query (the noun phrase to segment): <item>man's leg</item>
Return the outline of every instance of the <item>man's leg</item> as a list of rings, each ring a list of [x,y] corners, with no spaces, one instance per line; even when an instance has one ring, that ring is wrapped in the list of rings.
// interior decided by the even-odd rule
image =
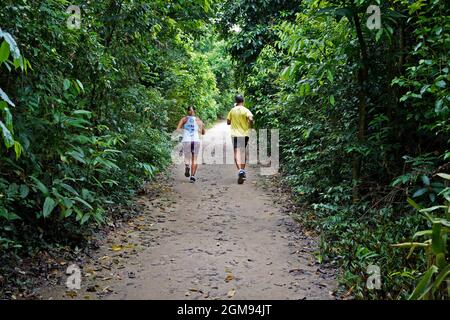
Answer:
[[[245,170],[246,162],[246,150],[244,146],[242,144],[239,149],[239,166],[241,170]]]
[[[238,170],[241,170],[242,168],[242,149],[238,147],[239,148],[234,149],[235,163]]]
[[[238,170],[240,170],[240,166],[239,164],[240,162],[238,154],[238,138],[236,137],[232,137],[233,148],[234,156],[234,161],[236,166]]]
[[[249,138],[247,137],[240,137],[238,143],[238,158],[239,158],[237,162],[239,164],[238,167],[239,170],[245,170],[247,159],[247,147],[249,140]]]
[[[243,143],[243,138],[239,137],[234,137],[233,139],[234,161],[235,165],[236,163],[236,168],[239,170],[243,169],[243,165],[245,169],[245,160],[243,162],[242,159],[245,159],[245,155],[242,153]]]
[[[246,141],[244,137],[240,137],[238,138],[237,139],[237,148],[235,149],[236,153],[236,163],[239,171],[238,176],[238,184],[243,184],[246,176],[245,172],[246,158]]]
[[[245,170],[247,159],[247,153],[246,146],[242,146],[241,149],[241,169],[244,170]]]
[[[248,154],[247,156],[248,151],[248,147],[249,137],[245,137],[245,141],[242,143],[244,143],[243,150],[243,156],[244,160],[241,167],[244,171],[245,169],[248,158]]]

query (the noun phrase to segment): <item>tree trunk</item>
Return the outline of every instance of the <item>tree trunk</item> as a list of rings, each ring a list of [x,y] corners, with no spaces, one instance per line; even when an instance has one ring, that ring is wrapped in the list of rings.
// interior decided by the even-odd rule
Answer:
[[[359,45],[362,63],[358,73],[358,127],[357,140],[359,147],[363,144],[365,140],[367,109],[367,97],[366,84],[368,77],[369,65],[368,60],[367,47],[362,32],[360,20],[355,9],[353,17]],[[362,157],[360,153],[356,152],[353,156],[352,167],[353,191],[352,189],[353,203],[360,202],[359,182],[361,175]]]

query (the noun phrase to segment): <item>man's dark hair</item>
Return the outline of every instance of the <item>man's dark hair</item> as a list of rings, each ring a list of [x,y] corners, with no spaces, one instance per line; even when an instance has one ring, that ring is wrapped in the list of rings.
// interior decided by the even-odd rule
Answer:
[[[187,107],[187,111],[188,113],[191,109],[195,112],[196,111],[194,106],[189,106]]]
[[[235,101],[238,105],[239,104],[244,102],[244,99],[242,95],[239,94],[235,96]]]

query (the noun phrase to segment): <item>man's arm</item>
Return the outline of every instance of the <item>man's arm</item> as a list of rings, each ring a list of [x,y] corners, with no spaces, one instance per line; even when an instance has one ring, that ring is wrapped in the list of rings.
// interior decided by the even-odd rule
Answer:
[[[231,125],[231,110],[228,114],[227,119],[227,125]]]
[[[248,120],[249,123],[251,127],[253,127],[254,121],[253,115],[250,111],[247,116]]]

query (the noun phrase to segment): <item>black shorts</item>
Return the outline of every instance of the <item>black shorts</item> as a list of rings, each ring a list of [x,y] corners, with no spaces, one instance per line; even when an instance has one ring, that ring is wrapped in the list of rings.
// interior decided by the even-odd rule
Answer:
[[[194,142],[183,142],[183,152],[186,157],[191,156],[189,155],[194,154],[196,157],[199,153],[200,146],[200,142],[196,142],[192,141]]]
[[[249,141],[249,137],[232,137],[234,150],[239,148],[239,149],[243,148],[243,149],[247,148]]]

